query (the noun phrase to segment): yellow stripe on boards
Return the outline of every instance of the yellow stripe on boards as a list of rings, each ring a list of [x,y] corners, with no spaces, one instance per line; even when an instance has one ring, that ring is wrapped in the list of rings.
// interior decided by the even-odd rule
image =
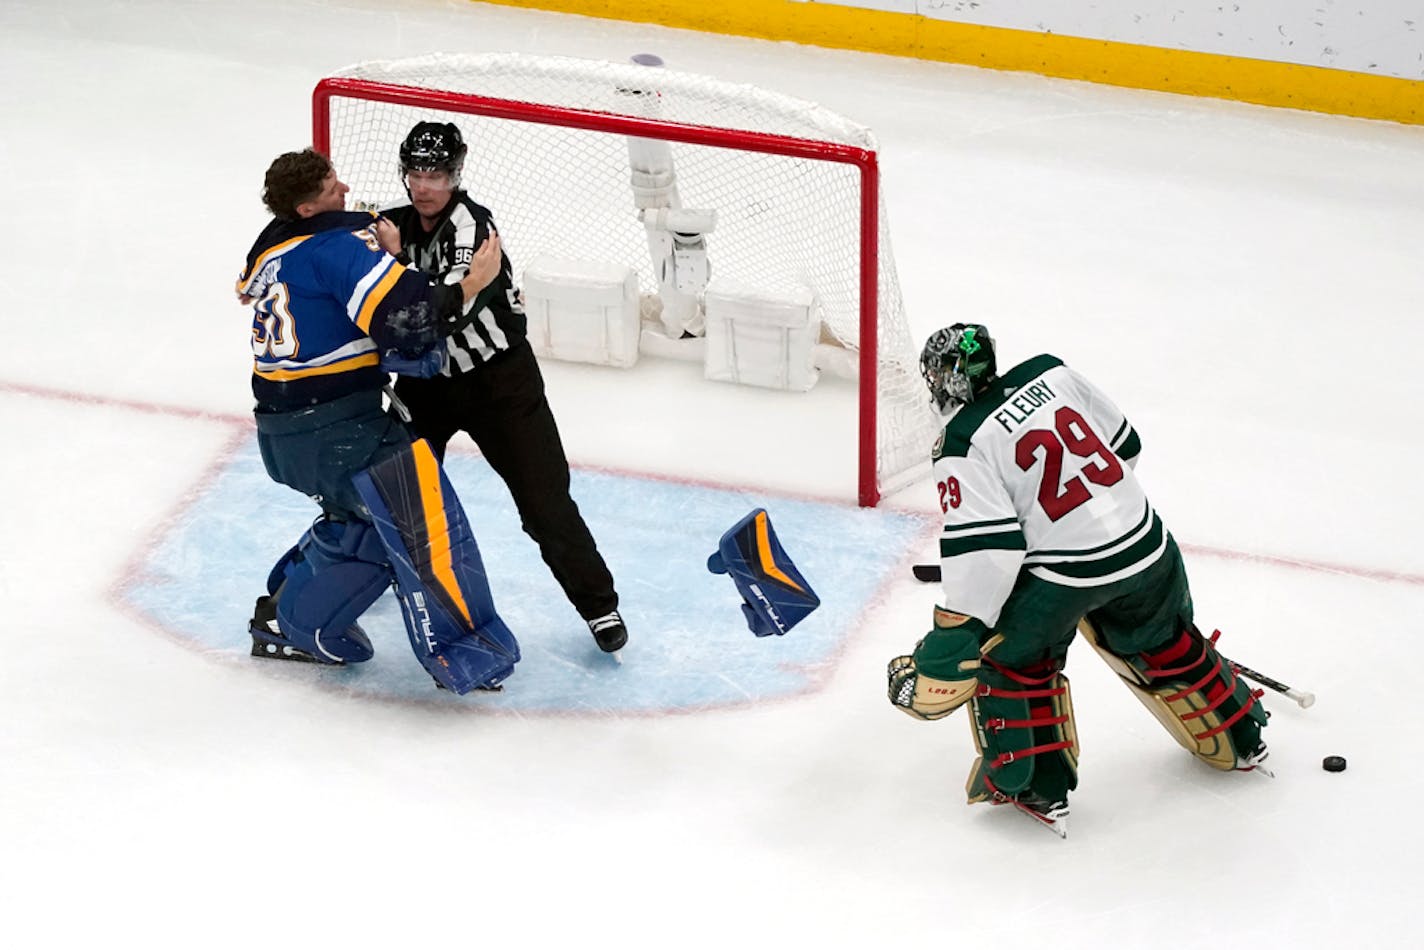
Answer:
[[[431,570],[434,577],[460,611],[465,624],[473,625],[470,613],[453,571],[451,540],[441,485],[439,464],[427,442],[422,439],[413,443],[411,449],[415,464],[417,481],[426,524],[426,532],[431,551]]]
[[[755,522],[759,561],[764,572],[769,576],[785,584],[795,590],[802,591],[802,587],[782,571],[776,564],[770,546],[768,520],[765,511],[757,514]]]
[[[901,56],[1113,85],[1424,125],[1424,82],[1335,69],[937,20],[920,16],[793,0],[718,0],[713,4],[683,0],[475,0],[500,5],[664,25],[670,27]]]

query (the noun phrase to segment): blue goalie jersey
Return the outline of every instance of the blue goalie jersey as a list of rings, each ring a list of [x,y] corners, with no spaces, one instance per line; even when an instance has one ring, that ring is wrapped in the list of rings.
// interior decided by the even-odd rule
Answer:
[[[388,375],[380,368],[383,353],[411,359],[440,345],[435,294],[428,278],[403,266],[381,249],[373,230],[374,216],[368,213],[329,212],[298,221],[273,220],[256,240],[237,284],[238,295],[253,306],[251,341],[254,358],[252,386],[260,410],[285,411],[384,386]]]

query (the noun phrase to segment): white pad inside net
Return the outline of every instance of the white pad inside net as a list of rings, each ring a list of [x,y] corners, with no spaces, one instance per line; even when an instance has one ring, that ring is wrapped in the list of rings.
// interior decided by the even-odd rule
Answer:
[[[706,241],[714,279],[770,293],[809,289],[820,301],[824,341],[858,354],[864,325],[876,324],[877,362],[871,397],[862,394],[860,412],[875,420],[872,470],[862,457],[860,499],[866,505],[924,473],[937,427],[918,372],[918,351],[906,324],[881,201],[872,204],[871,240],[862,234],[862,169],[845,161],[774,153],[780,141],[794,139],[874,156],[877,143],[869,130],[810,102],[711,78],[642,65],[513,54],[439,55],[358,64],[336,72],[326,128],[313,130],[361,207],[382,207],[407,201],[398,170],[398,145],[417,121],[455,122],[469,146],[462,185],[493,212],[506,251],[518,269],[542,254],[567,259],[621,262],[637,271],[644,296],[658,293],[645,227],[638,219],[630,179],[628,135],[593,129],[608,117],[634,117],[669,143],[681,207],[715,210],[718,223]],[[862,306],[860,280],[865,260],[878,264],[875,301],[868,314]],[[677,141],[692,134],[710,145]]]

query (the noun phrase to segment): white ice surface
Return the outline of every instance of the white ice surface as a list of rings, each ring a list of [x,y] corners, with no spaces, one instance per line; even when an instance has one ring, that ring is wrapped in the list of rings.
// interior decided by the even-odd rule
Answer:
[[[1420,402],[1424,129],[439,0],[188,3],[9,0],[0,6],[0,179],[5,188],[3,341],[0,551],[0,939],[7,947],[448,946],[872,946],[925,942],[1082,947],[1200,944],[1412,947],[1420,869],[1418,684],[1424,654]],[[973,754],[965,723],[914,724],[884,702],[883,664],[922,635],[936,591],[904,579],[886,592],[820,692],[764,707],[662,717],[483,717],[361,701],[203,656],[121,608],[114,593],[213,470],[248,410],[247,314],[231,301],[232,280],[262,219],[260,176],[274,154],[309,142],[309,91],[322,74],[356,60],[434,51],[525,51],[615,59],[650,50],[676,68],[777,88],[867,122],[880,137],[894,247],[914,338],[963,317],[990,323],[1006,361],[1054,351],[1108,389],[1144,435],[1143,481],[1187,553],[1201,621],[1223,627],[1229,655],[1319,694],[1308,712],[1268,695],[1274,779],[1214,773],[1185,756],[1084,647],[1069,655],[1084,755],[1069,840],[1060,842],[1004,810],[964,806],[961,784]],[[648,364],[629,375],[547,363],[550,394],[575,463],[852,498],[851,424],[833,388],[806,401],[807,430],[831,435],[801,466],[768,473],[740,453],[736,412],[765,394],[728,395],[726,416],[712,414],[693,366]],[[929,513],[933,494],[924,482],[889,501]],[[1347,773],[1322,772],[1324,754],[1349,756]]]

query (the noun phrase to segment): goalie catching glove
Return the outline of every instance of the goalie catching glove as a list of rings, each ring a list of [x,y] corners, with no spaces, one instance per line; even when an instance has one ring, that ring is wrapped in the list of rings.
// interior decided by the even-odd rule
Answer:
[[[917,645],[913,654],[894,658],[887,667],[888,695],[891,703],[913,717],[926,720],[938,720],[972,699],[978,690],[982,636],[988,632],[986,626],[977,619],[936,607],[934,613],[934,627]]]

